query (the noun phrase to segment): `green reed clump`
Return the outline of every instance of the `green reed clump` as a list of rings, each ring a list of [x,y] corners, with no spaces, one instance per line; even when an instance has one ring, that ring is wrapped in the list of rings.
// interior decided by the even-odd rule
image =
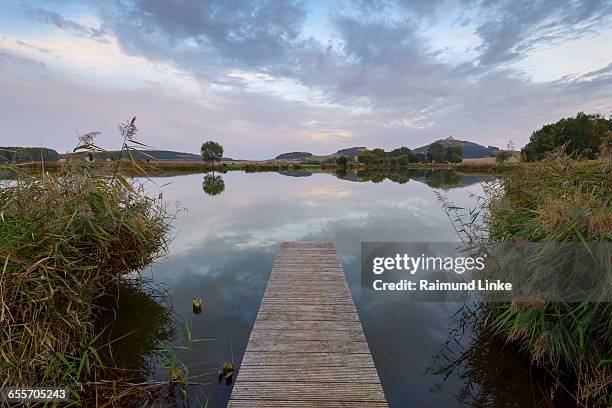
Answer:
[[[489,240],[499,242],[612,242],[612,173],[600,162],[582,162],[558,153],[544,164],[536,167],[526,166],[506,174],[484,201],[485,219]],[[612,404],[612,303],[582,302],[514,302],[488,304],[481,308],[482,322],[507,341],[517,344],[530,355],[532,361],[542,366],[555,378],[557,387],[565,387],[580,403]]]
[[[110,285],[130,273],[146,266],[167,250],[170,217],[160,198],[151,198],[144,194],[143,189],[109,169],[98,169],[74,160],[64,165],[58,173],[39,177],[18,176],[16,180],[0,187],[0,340],[0,384],[6,386],[69,386],[77,392],[95,364],[102,365],[96,347],[101,334],[95,323],[101,312],[97,302],[105,296]],[[91,146],[92,140],[86,140],[84,146]]]

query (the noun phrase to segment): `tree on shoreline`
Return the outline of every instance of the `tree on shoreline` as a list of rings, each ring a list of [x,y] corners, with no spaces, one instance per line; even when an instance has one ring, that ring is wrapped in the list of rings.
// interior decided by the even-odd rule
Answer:
[[[368,164],[374,164],[379,162],[379,158],[372,151],[366,150],[365,151],[361,153],[358,157],[358,161],[359,163]]]
[[[206,162],[211,163],[220,162],[223,156],[223,147],[218,143],[210,140],[202,144],[201,149],[201,153],[202,159]]]
[[[448,146],[445,150],[445,160],[451,163],[459,163],[462,161],[463,153],[463,148],[460,146]]]
[[[440,163],[446,161],[446,149],[442,144],[438,142],[433,142],[435,143],[430,144],[427,151],[427,161],[432,162]]]

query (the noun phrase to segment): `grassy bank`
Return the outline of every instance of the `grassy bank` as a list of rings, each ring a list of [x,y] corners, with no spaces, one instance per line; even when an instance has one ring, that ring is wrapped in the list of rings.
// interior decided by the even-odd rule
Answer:
[[[553,160],[533,166],[524,166],[504,174],[499,185],[491,188],[484,201],[486,240],[497,242],[570,242],[583,243],[612,241],[612,173],[600,161],[579,162],[559,154]],[[505,342],[516,345],[531,359],[532,363],[544,369],[552,380],[550,393],[553,399],[560,393],[572,395],[578,405],[610,406],[612,402],[612,304],[593,302],[535,302],[490,303],[482,305],[478,311],[478,321],[487,333],[492,333]],[[474,227],[474,211],[458,230],[468,232],[468,239],[479,239],[480,226]]]
[[[339,166],[335,164],[303,164],[276,162],[249,162],[214,164],[193,161],[184,162],[155,161],[135,161],[141,169],[145,169],[148,174],[153,176],[171,174],[237,171],[254,172],[283,171],[327,171],[336,172],[340,169],[358,170],[369,169],[443,169],[454,170],[466,173],[480,173],[499,174],[507,172],[520,166],[537,166],[538,164],[517,163],[499,164],[492,162],[477,162],[471,161],[460,163],[411,163],[403,165],[395,164],[374,164],[350,163],[346,166]],[[121,174],[128,176],[141,174],[141,170],[135,168],[132,161],[126,160],[119,164],[118,168]],[[97,162],[89,163],[83,161],[83,165],[102,170],[114,170],[117,166],[117,162]],[[19,165],[22,170],[35,174],[40,173],[43,168],[43,164],[36,162]],[[57,172],[61,170],[66,163],[60,162],[44,163],[44,171]]]
[[[18,170],[15,180],[0,187],[0,332],[0,383],[4,386],[62,386],[71,388],[71,400],[83,402],[92,397],[105,399],[110,395],[123,392],[115,383],[91,385],[98,380],[107,362],[102,356],[106,327],[100,327],[100,317],[106,312],[101,305],[108,304],[109,290],[165,253],[168,242],[167,233],[172,219],[159,198],[151,198],[145,195],[141,187],[130,182],[119,173],[75,161],[70,161],[41,177],[29,177]]]
[[[215,171],[222,171],[243,170],[245,165],[239,164],[212,164],[201,162],[177,162],[155,161],[124,160],[120,163],[114,162],[92,162],[80,161],[81,166],[97,170],[99,173],[106,172],[114,172],[117,168],[119,173],[126,176],[141,175],[145,172],[150,176],[178,173],[199,173]],[[20,169],[31,174],[39,174],[43,168],[43,164],[39,162],[35,162],[19,165]],[[44,164],[44,171],[55,173],[60,171],[66,166],[66,162],[50,162]]]

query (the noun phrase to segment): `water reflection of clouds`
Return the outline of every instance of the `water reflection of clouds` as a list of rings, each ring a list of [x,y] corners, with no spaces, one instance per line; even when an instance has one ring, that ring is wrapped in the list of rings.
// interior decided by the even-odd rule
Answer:
[[[191,344],[190,350],[175,349],[178,359],[189,367],[189,376],[198,382],[211,384],[216,381],[216,369],[225,362],[232,361],[237,365],[242,358],[268,279],[278,246],[265,248],[247,249],[236,248],[231,241],[220,240],[208,242],[206,247],[185,251],[167,258],[167,263],[154,266],[154,275],[165,282],[172,297],[174,311],[180,316],[179,320],[192,322],[192,338],[209,340]],[[224,407],[231,391],[230,387],[210,386],[205,391],[209,399],[209,407]],[[203,310],[201,315],[193,315],[191,301],[195,296],[203,299]],[[179,336],[176,345],[186,345],[185,332],[177,329]]]
[[[315,231],[317,235],[324,234],[329,225],[337,225],[339,229],[358,227],[373,215],[386,214],[402,225],[404,231],[415,228],[423,230],[446,219],[428,186],[418,183],[399,185],[388,181],[376,184],[346,182],[325,174],[306,178],[285,177],[277,174],[243,174],[234,172],[225,174],[227,188],[220,200],[206,196],[200,189],[202,175],[190,175],[170,178],[171,184],[164,188],[166,198],[172,202],[178,202],[187,209],[179,213],[175,226],[178,233],[171,247],[172,254],[201,246],[210,241],[222,239],[233,241],[236,245],[251,246],[265,245],[281,239],[298,239]],[[399,234],[405,239],[406,234]]]
[[[194,319],[194,337],[221,339],[205,346],[204,353],[228,356],[231,342],[238,363],[246,345],[267,281],[279,243],[284,240],[307,240],[335,242],[386,392],[390,401],[400,406],[410,397],[415,406],[453,405],[454,398],[429,392],[439,379],[422,375],[448,334],[448,318],[456,309],[456,305],[440,303],[432,304],[408,302],[403,298],[381,302],[362,296],[360,282],[360,242],[368,241],[456,241],[456,236],[431,187],[421,183],[397,184],[387,180],[379,183],[353,183],[325,174],[314,174],[310,177],[288,177],[273,173],[249,174],[231,172],[223,175],[227,190],[218,197],[209,197],[201,191],[202,175],[188,175],[171,178],[165,195],[168,200],[180,202],[187,210],[180,213],[175,224],[178,233],[169,255],[152,268],[154,279],[168,283],[178,314],[191,317],[191,297],[201,297],[204,301],[204,313]],[[479,186],[448,190],[448,197],[464,207],[473,202],[469,193],[479,191]],[[224,389],[211,392],[220,407],[229,392]]]
[[[327,185],[319,185],[308,189],[307,191],[299,191],[294,195],[297,197],[307,198],[314,197],[319,198],[324,197],[328,198],[337,199],[344,198],[350,195],[350,192],[346,189],[340,189],[340,188]]]

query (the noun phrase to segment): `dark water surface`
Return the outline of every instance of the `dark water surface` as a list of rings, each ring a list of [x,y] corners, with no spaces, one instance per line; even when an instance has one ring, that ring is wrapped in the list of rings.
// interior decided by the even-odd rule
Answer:
[[[203,384],[189,386],[189,402],[195,407],[208,399],[208,407],[224,407],[229,397],[232,386],[217,385],[216,371],[225,361],[240,365],[279,244],[286,240],[330,241],[335,243],[387,397],[392,407],[427,407],[479,405],[496,406],[533,406],[534,389],[526,363],[512,353],[490,344],[477,345],[481,339],[475,338],[477,354],[444,381],[444,376],[431,373],[437,366],[434,362],[453,327],[451,318],[461,305],[454,303],[417,303],[395,297],[384,300],[362,296],[360,284],[360,245],[362,241],[397,241],[442,242],[457,241],[457,237],[436,195],[440,192],[458,205],[470,207],[476,203],[471,195],[482,193],[480,176],[462,176],[445,170],[426,171],[348,174],[260,173],[230,172],[222,175],[222,181],[207,179],[213,185],[203,186],[204,174],[153,178],[157,185],[148,184],[147,189],[153,194],[163,193],[167,202],[180,207],[169,254],[144,273],[166,290],[175,316],[169,329],[154,316],[160,313],[155,305],[127,294],[121,299],[118,325],[140,328],[145,338],[150,331],[173,339],[177,366],[186,365],[191,382]],[[168,374],[159,361],[151,361],[138,336],[128,336],[118,344],[120,354],[135,365],[150,364],[153,378],[166,379]],[[195,297],[203,298],[203,314],[192,314],[191,299]],[[464,344],[470,342],[470,333],[460,340]]]

